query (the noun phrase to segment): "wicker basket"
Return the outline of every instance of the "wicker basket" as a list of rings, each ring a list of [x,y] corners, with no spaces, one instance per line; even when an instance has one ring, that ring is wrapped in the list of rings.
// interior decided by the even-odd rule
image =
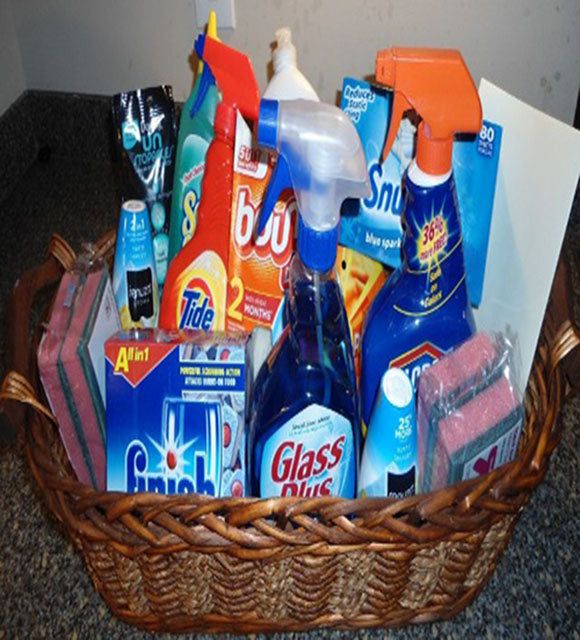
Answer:
[[[98,493],[76,481],[49,411],[43,405],[34,356],[39,333],[37,327],[31,348],[28,327],[33,299],[40,290],[56,282],[75,254],[59,237],[53,238],[46,261],[17,282],[9,313],[8,341],[11,370],[0,393],[5,412],[14,424],[26,424],[26,449],[30,467],[50,507],[83,557],[97,590],[117,617],[141,628],[158,631],[234,631],[241,632],[305,630],[325,626],[351,629],[400,625],[451,618],[464,608],[486,584],[508,542],[521,510],[546,473],[549,458],[560,438],[558,415],[565,388],[559,363],[580,343],[579,335],[558,305],[550,305],[526,395],[526,423],[517,460],[480,479],[465,482],[437,492],[396,501],[388,499],[216,499],[195,495],[166,496],[153,494]],[[100,252],[110,254],[115,239],[112,232],[99,242]],[[36,409],[24,411],[23,402]]]

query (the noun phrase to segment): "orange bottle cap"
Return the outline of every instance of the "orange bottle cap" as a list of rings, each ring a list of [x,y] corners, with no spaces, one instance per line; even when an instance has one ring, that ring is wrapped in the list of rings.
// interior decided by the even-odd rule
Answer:
[[[428,127],[425,122],[421,122],[418,127],[416,160],[417,164],[422,171],[430,175],[442,175],[448,172],[451,167],[452,159],[453,137],[438,139],[433,139],[429,137]]]

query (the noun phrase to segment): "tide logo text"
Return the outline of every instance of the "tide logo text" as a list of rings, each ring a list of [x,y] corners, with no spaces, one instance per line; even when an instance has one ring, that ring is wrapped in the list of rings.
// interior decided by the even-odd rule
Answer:
[[[215,316],[215,310],[208,296],[198,289],[186,289],[183,293],[184,306],[179,325],[179,329],[200,329],[204,331],[210,331],[212,327]]]

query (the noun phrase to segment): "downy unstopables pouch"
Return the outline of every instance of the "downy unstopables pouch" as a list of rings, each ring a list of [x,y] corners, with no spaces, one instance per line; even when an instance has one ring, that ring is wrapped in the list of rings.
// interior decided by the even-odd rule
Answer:
[[[122,173],[121,196],[123,200],[136,199],[145,201],[150,213],[157,278],[160,287],[164,284],[167,268],[169,240],[169,227],[177,132],[175,109],[171,86],[163,85],[118,94],[112,97],[112,108],[116,139],[122,162]]]

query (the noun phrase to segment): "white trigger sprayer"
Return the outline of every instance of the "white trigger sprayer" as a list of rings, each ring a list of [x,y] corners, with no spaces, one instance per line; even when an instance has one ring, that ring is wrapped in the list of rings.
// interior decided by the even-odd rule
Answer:
[[[347,115],[335,106],[303,100],[277,101],[263,99],[260,104],[258,127],[258,144],[278,152],[279,156],[264,199],[259,220],[258,234],[263,231],[279,195],[284,188],[292,187],[296,198],[299,217],[298,253],[305,266],[317,272],[325,272],[333,267],[336,257],[340,208],[344,199],[349,197],[360,198],[371,194],[365,158],[358,133]]]

